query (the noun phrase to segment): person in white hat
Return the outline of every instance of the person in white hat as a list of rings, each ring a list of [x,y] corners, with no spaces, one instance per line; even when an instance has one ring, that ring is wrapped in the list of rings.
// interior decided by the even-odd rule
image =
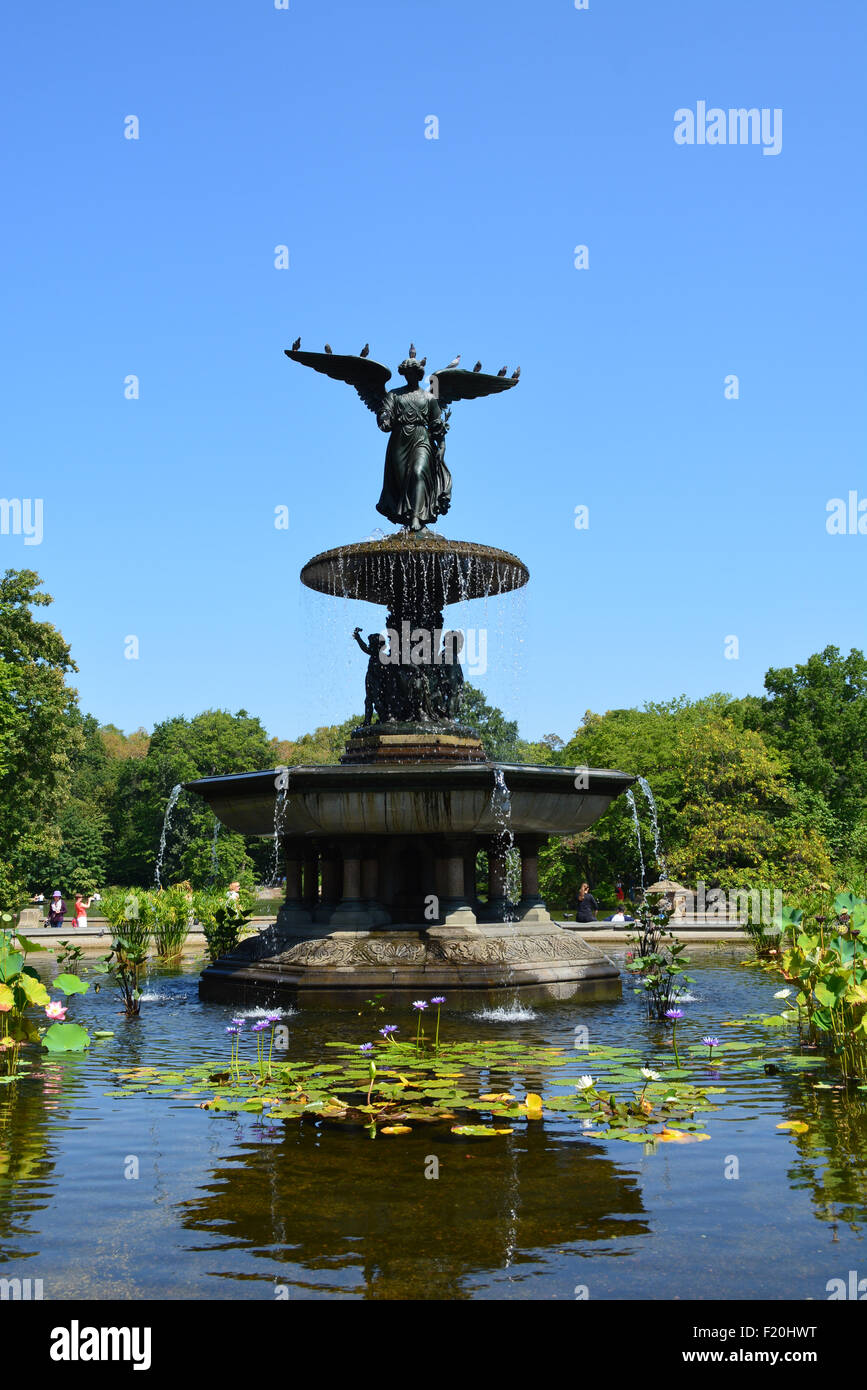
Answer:
[[[62,928],[64,917],[66,913],[66,905],[59,890],[55,890],[52,895],[48,916],[48,925],[53,928]]]

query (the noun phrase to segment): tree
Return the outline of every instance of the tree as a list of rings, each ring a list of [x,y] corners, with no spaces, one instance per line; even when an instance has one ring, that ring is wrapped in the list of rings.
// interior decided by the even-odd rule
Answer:
[[[828,646],[820,653],[811,655],[805,663],[792,668],[770,668],[765,677],[766,698],[744,701],[744,718],[786,755],[796,782],[820,796],[838,822],[832,833],[832,846],[839,856],[851,851],[859,823],[867,819],[867,658],[855,648],[844,658],[836,646]]]
[[[36,620],[32,609],[50,605],[52,597],[40,591],[41,580],[33,570],[9,570],[0,578],[0,892],[1,906],[12,906],[24,896],[34,858],[57,851],[61,844],[59,817],[70,794],[69,779],[74,753],[81,747],[82,734],[75,721],[76,691],[66,685],[66,674],[76,669],[64,639],[51,623]]]
[[[108,866],[113,882],[152,885],[166,808],[174,785],[203,777],[261,770],[273,765],[272,750],[261,722],[242,709],[235,714],[216,709],[190,718],[170,718],[154,728],[145,757],[125,759],[120,768],[111,813],[117,843]],[[207,805],[192,793],[180,793],[172,818],[161,879],[164,883],[188,879],[195,886],[204,886],[214,877],[215,819]],[[219,882],[230,881],[254,870],[266,872],[271,845],[255,837],[243,837],[220,826],[216,840]]]
[[[752,730],[738,729],[732,720],[716,714],[699,726],[683,731],[678,741],[677,758],[683,793],[680,821],[685,833],[683,841],[669,856],[672,873],[726,888],[758,886],[805,886],[831,876],[831,866],[827,846],[815,829],[805,827],[785,759]]]
[[[481,691],[469,683],[464,683],[463,691],[461,723],[473,730],[481,740],[487,757],[492,761],[511,763],[523,761],[517,721],[508,721],[500,709],[489,704]]]

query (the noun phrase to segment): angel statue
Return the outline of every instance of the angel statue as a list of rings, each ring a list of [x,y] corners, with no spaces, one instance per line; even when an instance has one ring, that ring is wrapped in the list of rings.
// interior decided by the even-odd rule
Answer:
[[[379,428],[390,435],[385,458],[383,488],[376,509],[391,521],[413,532],[422,532],[450,509],[452,477],[445,463],[445,439],[449,426],[450,407],[454,402],[500,392],[517,384],[520,367],[507,379],[505,367],[496,377],[483,373],[479,362],[472,371],[459,369],[460,356],[430,377],[430,391],[422,388],[427,358],[417,359],[414,345],[397,369],[407,384],[392,391],[385,388],[392,374],[384,365],[369,359],[367,344],[359,356],[335,354],[327,344],[324,353],[301,351],[299,338],[285,354],[293,360],[353,386],[366,406],[376,415]]]

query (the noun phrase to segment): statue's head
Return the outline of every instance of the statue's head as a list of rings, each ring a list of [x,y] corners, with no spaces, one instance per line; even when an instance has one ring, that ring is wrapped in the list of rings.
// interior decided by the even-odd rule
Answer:
[[[404,377],[409,385],[417,386],[424,377],[425,369],[425,359],[420,361],[413,357],[408,357],[401,362],[398,367],[398,373]]]

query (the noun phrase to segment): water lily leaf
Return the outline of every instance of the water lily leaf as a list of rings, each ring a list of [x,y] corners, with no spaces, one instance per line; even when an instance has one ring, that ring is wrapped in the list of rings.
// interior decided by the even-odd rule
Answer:
[[[18,985],[23,991],[29,1003],[35,1005],[44,1006],[49,1003],[49,994],[43,982],[27,973],[22,973],[18,981]]]
[[[500,1102],[505,1102],[512,1101],[516,1099],[510,1092],[503,1092],[501,1093],[487,1093],[479,1096],[479,1100],[483,1101]]]
[[[459,1125],[451,1127],[451,1133],[464,1138],[490,1138],[504,1134],[509,1134],[514,1132],[512,1128],[497,1128],[480,1125]]]
[[[777,1129],[789,1130],[796,1133],[804,1133],[808,1131],[809,1127],[807,1124],[801,1121],[794,1120],[782,1122],[776,1125]]]
[[[93,1038],[111,1038],[115,1036],[114,1032],[109,1030],[95,1030],[93,1034]]]
[[[670,1128],[665,1128],[653,1137],[663,1142],[689,1143],[709,1140],[710,1136],[704,1133],[687,1133],[681,1130]]]
[[[78,976],[68,973],[64,973],[57,976],[52,984],[52,988],[57,989],[68,996],[78,993],[86,993],[90,987],[89,982],[82,981]]]
[[[403,1125],[389,1125],[387,1126],[382,1126],[380,1130],[382,1134],[396,1135],[407,1134],[412,1132],[411,1126]]]
[[[45,1049],[55,1052],[82,1051],[90,1046],[91,1040],[87,1030],[78,1024],[55,1022],[45,1033],[42,1044]]]

